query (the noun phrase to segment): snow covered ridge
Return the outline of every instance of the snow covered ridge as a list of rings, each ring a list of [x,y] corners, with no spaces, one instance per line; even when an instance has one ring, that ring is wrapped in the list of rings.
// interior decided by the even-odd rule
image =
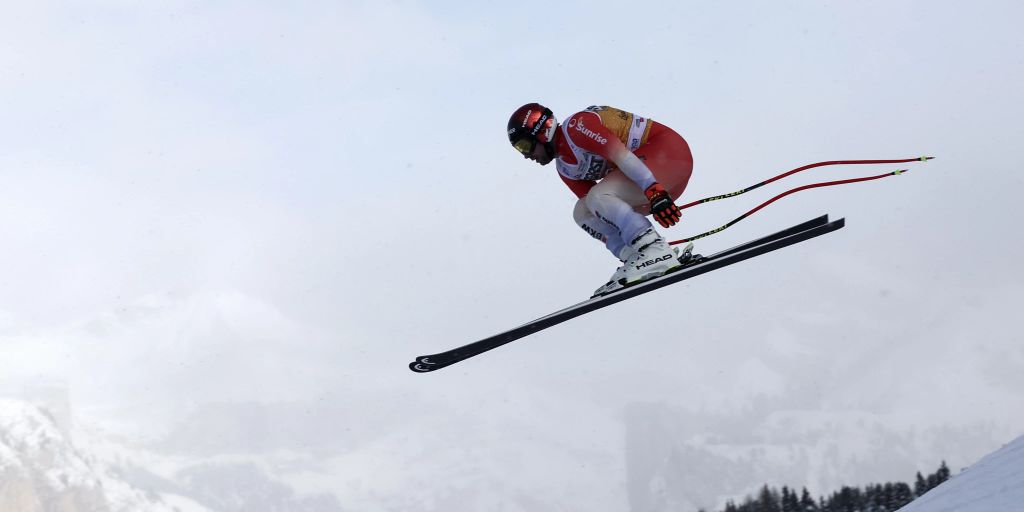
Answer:
[[[148,497],[142,492],[121,481],[117,477],[78,453],[58,427],[53,417],[39,407],[23,401],[0,399],[0,511],[45,512],[53,510],[64,512],[86,511],[111,512],[142,510],[159,512],[173,509]]]
[[[975,464],[901,509],[900,512],[1024,512],[1024,436],[1021,436],[1002,448],[986,456]]]

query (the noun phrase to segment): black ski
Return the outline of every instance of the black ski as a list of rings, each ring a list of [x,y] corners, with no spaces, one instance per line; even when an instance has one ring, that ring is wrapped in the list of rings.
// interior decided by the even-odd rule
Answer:
[[[827,214],[766,236],[705,257],[696,256],[680,269],[669,274],[622,289],[607,295],[596,297],[527,323],[508,331],[438,354],[417,357],[409,366],[412,371],[422,373],[436,370],[480,354],[581,315],[689,278],[840,229],[844,226],[844,218],[829,223]]]

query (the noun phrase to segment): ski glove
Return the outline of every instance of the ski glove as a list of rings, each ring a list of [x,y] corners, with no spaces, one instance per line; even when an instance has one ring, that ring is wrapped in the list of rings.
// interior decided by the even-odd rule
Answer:
[[[674,203],[668,193],[660,183],[656,182],[645,190],[645,194],[650,203],[650,211],[662,227],[669,227],[677,223],[681,217],[681,211]]]

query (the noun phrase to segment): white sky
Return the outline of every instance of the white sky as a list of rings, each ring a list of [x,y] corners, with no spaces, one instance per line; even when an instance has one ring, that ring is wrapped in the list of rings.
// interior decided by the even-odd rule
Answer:
[[[902,411],[912,426],[989,420],[1010,434],[1024,421],[1024,351],[1016,322],[1023,296],[1019,226],[1024,69],[1023,9],[1018,2],[648,2],[625,9],[620,2],[520,2],[466,7],[456,2],[106,2],[6,2],[0,21],[0,356],[0,372],[9,383],[36,376],[66,379],[81,408],[153,407],[210,400],[297,399],[338,394],[454,404],[511,401],[529,416],[532,397],[596,407],[612,432],[625,403],[660,400],[683,407],[741,408],[768,396],[785,397],[789,408]],[[452,348],[579,301],[604,282],[616,263],[571,222],[572,196],[550,169],[526,162],[507,146],[503,126],[511,110],[528,101],[544,101],[562,118],[593,103],[612,105],[663,121],[689,139],[696,167],[684,200],[733,191],[802,164],[831,159],[937,156],[903,177],[793,195],[697,246],[708,253],[824,213],[847,217],[848,227],[832,235],[595,313],[433,375],[414,375],[405,367],[414,356]],[[716,227],[778,192],[805,183],[880,173],[895,166],[821,169],[742,197],[691,209],[668,235],[677,238]],[[546,422],[542,428],[554,437],[565,425]],[[380,417],[369,404],[355,416]],[[392,413],[383,423],[416,421]]]

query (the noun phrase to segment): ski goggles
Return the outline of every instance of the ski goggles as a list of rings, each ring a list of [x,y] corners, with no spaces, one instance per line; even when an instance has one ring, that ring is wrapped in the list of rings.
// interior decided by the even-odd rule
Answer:
[[[522,137],[512,143],[513,147],[523,155],[528,155],[532,153],[536,147],[537,141],[532,139],[528,137]]]

